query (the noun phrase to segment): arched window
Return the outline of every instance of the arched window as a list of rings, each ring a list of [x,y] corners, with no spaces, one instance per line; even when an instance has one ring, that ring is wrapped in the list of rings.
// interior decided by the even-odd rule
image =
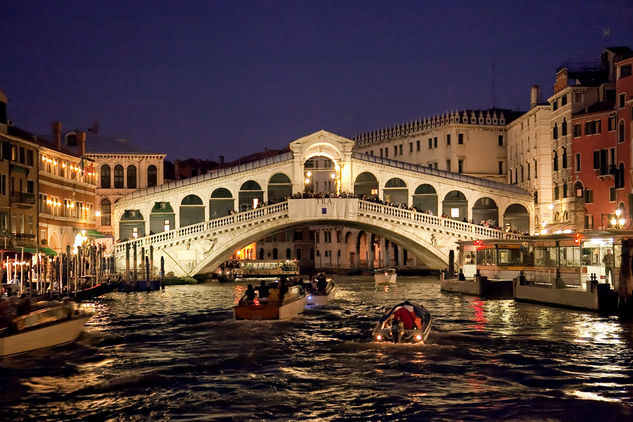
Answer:
[[[565,117],[561,125],[561,132],[562,136],[568,135],[567,134],[567,123]]]
[[[553,127],[553,139],[557,139],[558,137],[558,126],[556,122]]]
[[[105,198],[103,200],[102,198],[100,209],[101,207],[101,226],[110,226],[111,224],[111,204],[109,200]]]
[[[152,187],[157,185],[157,169],[155,165],[150,165],[148,168],[147,173],[148,171],[147,178],[148,182],[148,187]]]
[[[114,168],[114,188],[124,188],[124,170],[122,165],[116,165]]]
[[[105,164],[101,166],[101,188],[110,188],[111,186],[111,170],[109,165]]]
[[[127,168],[127,188],[132,189],[136,189],[137,187],[137,175],[136,166],[130,164]]]

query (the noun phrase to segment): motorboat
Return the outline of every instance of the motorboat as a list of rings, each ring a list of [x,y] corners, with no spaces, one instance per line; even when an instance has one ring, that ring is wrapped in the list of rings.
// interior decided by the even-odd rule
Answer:
[[[374,275],[375,285],[391,285],[396,284],[397,272],[395,268],[379,268],[374,270]]]
[[[235,320],[281,320],[293,318],[303,313],[306,303],[306,295],[301,286],[291,286],[280,301],[279,286],[276,284],[269,286],[269,295],[266,301],[257,297],[251,301],[241,298],[236,306],[233,307]]]
[[[307,304],[317,306],[323,306],[328,304],[330,299],[334,297],[336,293],[336,285],[332,279],[328,279],[325,289],[320,290],[316,289],[312,289],[307,295]]]
[[[89,300],[102,295],[108,293],[112,292],[118,289],[121,283],[121,279],[117,281],[109,281],[97,284],[93,286],[88,285],[84,288],[80,289],[73,293],[75,300],[80,301],[85,300]]]
[[[64,301],[62,302],[37,302],[32,304],[24,302],[18,305],[9,305],[4,307],[5,317],[10,311],[6,308],[10,307],[17,311],[24,310],[23,304],[26,303],[28,309],[27,313],[12,318],[8,324],[0,328],[0,357],[16,354],[72,342],[78,338],[91,315],[79,310],[74,302]]]
[[[387,310],[382,316],[378,322],[372,334],[375,341],[380,342],[405,343],[422,344],[426,342],[430,332],[432,319],[430,313],[421,305],[407,301],[404,301]]]

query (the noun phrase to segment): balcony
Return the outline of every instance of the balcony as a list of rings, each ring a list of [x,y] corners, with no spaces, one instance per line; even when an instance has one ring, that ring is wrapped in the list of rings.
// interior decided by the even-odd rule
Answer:
[[[33,193],[21,192],[12,192],[10,196],[10,200],[12,205],[16,205],[22,207],[29,207],[35,204],[35,196]]]

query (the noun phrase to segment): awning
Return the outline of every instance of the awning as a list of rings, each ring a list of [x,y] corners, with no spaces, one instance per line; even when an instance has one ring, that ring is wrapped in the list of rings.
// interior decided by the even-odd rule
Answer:
[[[56,251],[52,249],[45,247],[41,247],[40,250],[40,252],[45,254],[48,256],[56,256],[58,255]]]
[[[103,238],[108,237],[108,236],[96,230],[91,229],[87,229],[86,231],[85,229],[85,236],[90,237],[99,238]]]

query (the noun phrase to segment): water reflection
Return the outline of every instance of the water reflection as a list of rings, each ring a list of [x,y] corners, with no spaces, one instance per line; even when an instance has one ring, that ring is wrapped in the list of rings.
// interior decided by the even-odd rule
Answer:
[[[141,420],[194,419],[361,420],[544,419],[583,420],[598,402],[603,413],[615,419],[624,417],[633,404],[630,381],[633,377],[630,324],[592,314],[525,303],[490,300],[440,292],[437,279],[399,277],[397,289],[377,289],[370,277],[337,277],[338,295],[328,306],[307,309],[303,318],[281,322],[233,322],[231,308],[247,283],[168,286],[164,291],[126,294],[115,293],[90,305],[95,314],[79,343],[0,361],[0,420],[49,419]],[[374,344],[370,333],[383,310],[405,299],[421,303],[432,312],[434,326],[427,345]]]

